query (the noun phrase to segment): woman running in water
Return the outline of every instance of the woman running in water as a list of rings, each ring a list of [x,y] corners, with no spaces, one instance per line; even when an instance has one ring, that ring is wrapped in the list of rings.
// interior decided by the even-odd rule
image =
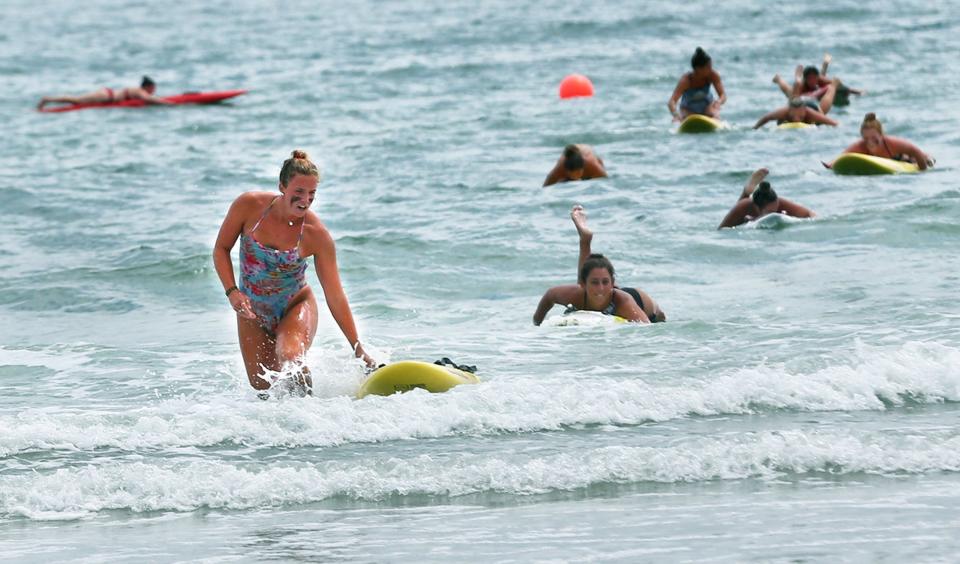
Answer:
[[[682,75],[668,103],[668,109],[675,120],[681,120],[692,114],[700,114],[715,118],[719,116],[720,109],[727,99],[720,76],[712,67],[712,59],[702,48],[697,47],[691,60],[692,72]],[[710,91],[711,84],[716,91],[719,98],[715,99]],[[680,104],[680,112],[676,111],[678,100]]]
[[[237,314],[240,347],[251,386],[258,390],[270,389],[271,383],[264,378],[265,370],[280,371],[293,364],[298,370],[297,383],[303,393],[310,393],[312,385],[308,369],[301,363],[316,334],[318,311],[317,300],[305,278],[308,257],[312,257],[328,308],[355,354],[370,366],[376,365],[360,344],[351,310],[340,281],[333,238],[315,213],[308,209],[314,200],[320,172],[303,151],[296,150],[283,164],[279,177],[279,194],[268,192],[245,192],[234,201],[222,223],[213,252],[214,265],[231,306]],[[231,252],[239,237],[240,241],[240,284],[235,281]]]
[[[734,227],[773,213],[778,213],[797,218],[815,218],[815,213],[808,208],[784,198],[780,198],[768,182],[763,181],[770,172],[765,167],[754,172],[747,181],[736,204],[727,214],[717,229]]]
[[[871,155],[916,164],[921,170],[925,170],[935,164],[935,160],[909,141],[896,137],[884,135],[882,123],[876,117],[875,113],[867,113],[861,125],[861,139],[845,149],[842,153],[855,153]],[[832,168],[834,162],[829,163],[823,163],[826,168]]]
[[[37,106],[37,110],[43,110],[46,105],[52,103],[76,104],[105,103],[118,102],[128,100],[143,100],[146,104],[171,105],[172,103],[155,96],[156,84],[149,77],[143,76],[140,88],[133,87],[116,90],[106,87],[90,93],[78,96],[61,96],[43,97]]]
[[[625,319],[642,323],[666,321],[666,316],[658,305],[646,292],[633,288],[619,288],[615,285],[614,268],[608,259],[602,255],[591,253],[592,232],[586,226],[586,212],[580,205],[575,205],[570,213],[579,235],[578,284],[557,286],[548,289],[540,301],[533,318],[534,324],[539,326],[552,307],[556,305],[566,306],[568,311],[581,310],[596,311],[609,315],[616,315]]]

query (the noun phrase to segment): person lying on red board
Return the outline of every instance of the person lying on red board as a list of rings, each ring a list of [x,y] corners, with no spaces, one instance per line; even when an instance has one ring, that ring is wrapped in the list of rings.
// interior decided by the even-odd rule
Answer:
[[[77,96],[57,96],[43,97],[37,106],[37,110],[43,110],[45,105],[52,103],[75,104],[110,103],[136,99],[141,100],[148,104],[171,105],[171,103],[154,95],[156,88],[156,83],[148,77],[144,75],[140,87],[131,87],[115,90],[105,87],[93,92]]]

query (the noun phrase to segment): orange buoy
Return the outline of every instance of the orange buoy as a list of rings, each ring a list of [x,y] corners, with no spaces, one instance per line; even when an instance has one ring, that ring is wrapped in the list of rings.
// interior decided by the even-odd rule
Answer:
[[[561,82],[559,88],[559,95],[561,99],[565,99],[577,97],[591,97],[594,93],[594,88],[590,79],[585,76],[577,74],[572,74],[565,77]]]

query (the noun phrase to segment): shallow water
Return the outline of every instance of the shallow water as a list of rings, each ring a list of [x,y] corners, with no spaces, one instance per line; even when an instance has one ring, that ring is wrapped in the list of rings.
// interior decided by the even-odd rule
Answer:
[[[21,561],[189,560],[504,561],[950,561],[957,552],[960,473],[960,313],[955,300],[960,189],[953,92],[960,20],[950,2],[770,6],[761,2],[627,6],[616,3],[285,3],[282,9],[255,2],[156,7],[130,0],[39,4],[16,0],[5,4],[0,44],[7,140],[0,148],[4,227],[0,232],[0,427],[0,556]],[[223,212],[242,190],[274,189],[279,165],[293,148],[304,148],[322,163],[324,177],[315,208],[336,238],[340,270],[365,342],[380,360],[451,358],[479,366],[483,384],[440,393],[352,400],[363,376],[326,310],[309,359],[317,388],[315,398],[257,401],[245,381],[231,316],[209,257]],[[587,207],[595,248],[613,258],[621,284],[642,287],[660,302],[670,322],[653,326],[533,327],[529,320],[545,287],[574,281],[577,247],[568,209],[576,202]],[[834,112],[840,128],[751,131],[752,122],[784,100],[769,78],[818,61],[825,48],[835,56],[831,72],[869,93]],[[853,141],[864,112],[876,111],[889,133],[911,139],[937,158],[938,168],[922,175],[861,178],[835,176],[820,166]],[[130,84],[148,72],[164,92],[250,88],[250,93],[220,106],[100,110],[44,115],[31,111],[40,95]],[[698,43],[710,52],[731,98],[722,115],[732,128],[714,135],[677,136],[664,104]],[[818,211],[819,218],[769,229],[714,230],[752,170],[764,165],[777,191]],[[591,143],[608,164],[610,179],[539,188],[564,143]],[[590,100],[557,101],[556,84],[570,71],[590,75],[598,93]]]

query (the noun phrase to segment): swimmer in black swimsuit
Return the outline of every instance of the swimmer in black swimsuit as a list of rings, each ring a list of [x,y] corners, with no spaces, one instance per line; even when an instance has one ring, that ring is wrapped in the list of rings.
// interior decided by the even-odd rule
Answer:
[[[581,310],[596,311],[609,315],[616,315],[625,319],[642,323],[666,321],[666,317],[655,301],[643,291],[633,288],[618,288],[615,283],[613,266],[607,258],[602,255],[591,253],[592,232],[586,227],[586,214],[581,206],[576,205],[570,213],[580,236],[580,252],[578,260],[578,284],[556,286],[549,289],[541,299],[533,320],[535,325],[540,325],[548,312],[555,305],[566,305],[568,311]]]

